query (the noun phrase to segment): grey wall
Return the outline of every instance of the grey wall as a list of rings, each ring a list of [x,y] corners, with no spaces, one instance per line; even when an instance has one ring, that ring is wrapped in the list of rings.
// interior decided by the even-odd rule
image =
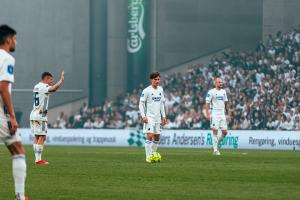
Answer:
[[[43,71],[51,71],[58,80],[61,70],[65,70],[65,82],[62,89],[66,90],[73,89],[79,90],[79,92],[73,92],[59,93],[55,94],[50,97],[50,107],[64,103],[68,101],[85,97],[88,95],[89,54],[89,1],[81,0],[64,1],[60,0],[13,0],[1,0],[0,13],[0,24],[5,23],[10,25],[17,30],[18,46],[14,55],[16,59],[15,78],[15,83],[12,88],[19,89],[26,89],[31,90],[36,83],[40,80],[40,76]],[[23,111],[23,117],[20,125],[28,124],[29,114],[32,108],[32,96],[31,92],[13,92],[13,99],[16,108]]]
[[[107,10],[108,14],[108,19],[107,26],[108,24],[107,43],[107,93],[109,99],[116,96],[119,94],[123,94],[127,89],[127,45],[126,41],[127,37],[127,0],[108,0],[108,6]]]
[[[300,1],[298,0],[263,0],[263,36],[265,40],[266,38],[269,34],[274,35],[279,31],[285,31],[289,30],[294,27],[299,29],[300,21]]]
[[[231,45],[236,49],[248,49],[254,47],[257,41],[261,39],[262,25],[262,0],[225,0],[227,1],[218,0],[157,0],[157,19],[157,36],[157,43],[156,47],[157,51],[157,62],[156,64],[158,69],[164,69],[170,66],[175,65],[216,50]]]
[[[90,75],[89,79],[90,83],[89,92],[90,90],[89,97],[89,105],[93,106],[101,104],[107,95],[107,0],[91,0],[90,3]]]

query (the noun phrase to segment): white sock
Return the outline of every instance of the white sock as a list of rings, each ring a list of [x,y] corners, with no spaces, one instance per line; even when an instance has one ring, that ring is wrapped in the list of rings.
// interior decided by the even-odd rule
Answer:
[[[26,168],[25,155],[21,154],[17,155],[14,155],[12,158],[12,168],[14,180],[15,186],[15,192],[17,200],[24,200],[25,192],[25,186],[26,172]]]
[[[212,134],[212,138],[213,150],[216,151],[219,149],[217,147],[218,143],[217,135]]]
[[[36,145],[37,149],[37,157],[38,161],[42,160],[42,157],[43,145],[36,144],[38,145]]]
[[[227,135],[222,134],[221,135],[218,141],[218,144],[222,144],[221,143],[225,137]]]
[[[145,146],[146,158],[152,154],[152,148],[151,150],[152,141],[146,140],[145,142]]]
[[[38,153],[37,144],[33,144],[33,149],[35,157],[35,162],[36,162],[40,161],[38,159]]]
[[[151,149],[152,147],[152,152],[156,152],[158,147],[158,142],[160,141],[153,141],[152,144]]]

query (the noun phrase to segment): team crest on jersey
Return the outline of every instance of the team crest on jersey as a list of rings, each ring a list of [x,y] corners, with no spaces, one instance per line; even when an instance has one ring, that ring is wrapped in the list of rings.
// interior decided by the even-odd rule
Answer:
[[[12,65],[8,65],[7,70],[8,73],[12,75],[14,72],[14,67]]]

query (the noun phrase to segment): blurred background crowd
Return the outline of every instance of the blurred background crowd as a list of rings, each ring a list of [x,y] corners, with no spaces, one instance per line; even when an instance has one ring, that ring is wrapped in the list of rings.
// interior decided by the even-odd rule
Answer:
[[[229,129],[249,129],[254,130],[258,129],[271,130],[300,130],[300,106],[299,108],[300,97],[300,30],[294,29],[284,33],[278,32],[275,36],[270,35],[265,43],[259,42],[256,49],[249,51],[225,52],[221,55],[216,56],[212,58],[210,64],[205,66],[200,63],[189,67],[189,70],[184,73],[180,73],[169,75],[162,74],[161,80],[161,84],[164,89],[166,101],[165,103],[167,115],[169,122],[164,128],[171,129],[209,129],[209,122],[205,117],[204,107],[205,101],[205,97],[209,89],[214,87],[214,77],[221,77],[228,95],[232,115],[232,119],[229,125]],[[94,107],[89,107],[85,103],[77,113],[71,116],[67,116],[62,112],[56,122],[50,126],[54,128],[84,128],[88,129],[107,128],[115,129],[124,128],[142,128],[142,122],[138,109],[139,97],[145,85],[142,85],[129,93],[121,95],[114,99],[108,99],[101,105]]]

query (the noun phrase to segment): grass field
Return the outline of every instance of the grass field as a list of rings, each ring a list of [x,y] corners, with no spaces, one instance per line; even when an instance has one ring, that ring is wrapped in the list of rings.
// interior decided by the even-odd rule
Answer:
[[[47,166],[38,166],[33,164],[33,157],[32,148],[27,146],[27,158],[28,174],[26,192],[31,200],[104,200],[108,199],[153,200],[161,199],[168,200],[180,199],[225,200],[245,199],[254,200],[262,200],[271,199],[286,200],[290,199],[295,200],[300,199],[300,153],[296,151],[257,151],[223,150],[221,157],[212,156],[210,150],[190,149],[158,149],[162,156],[162,163],[144,163],[144,152],[142,148],[111,148],[49,147],[45,147],[44,158],[51,163]],[[11,200],[13,195],[13,187],[11,171],[11,160],[4,146],[0,145],[0,200]]]

